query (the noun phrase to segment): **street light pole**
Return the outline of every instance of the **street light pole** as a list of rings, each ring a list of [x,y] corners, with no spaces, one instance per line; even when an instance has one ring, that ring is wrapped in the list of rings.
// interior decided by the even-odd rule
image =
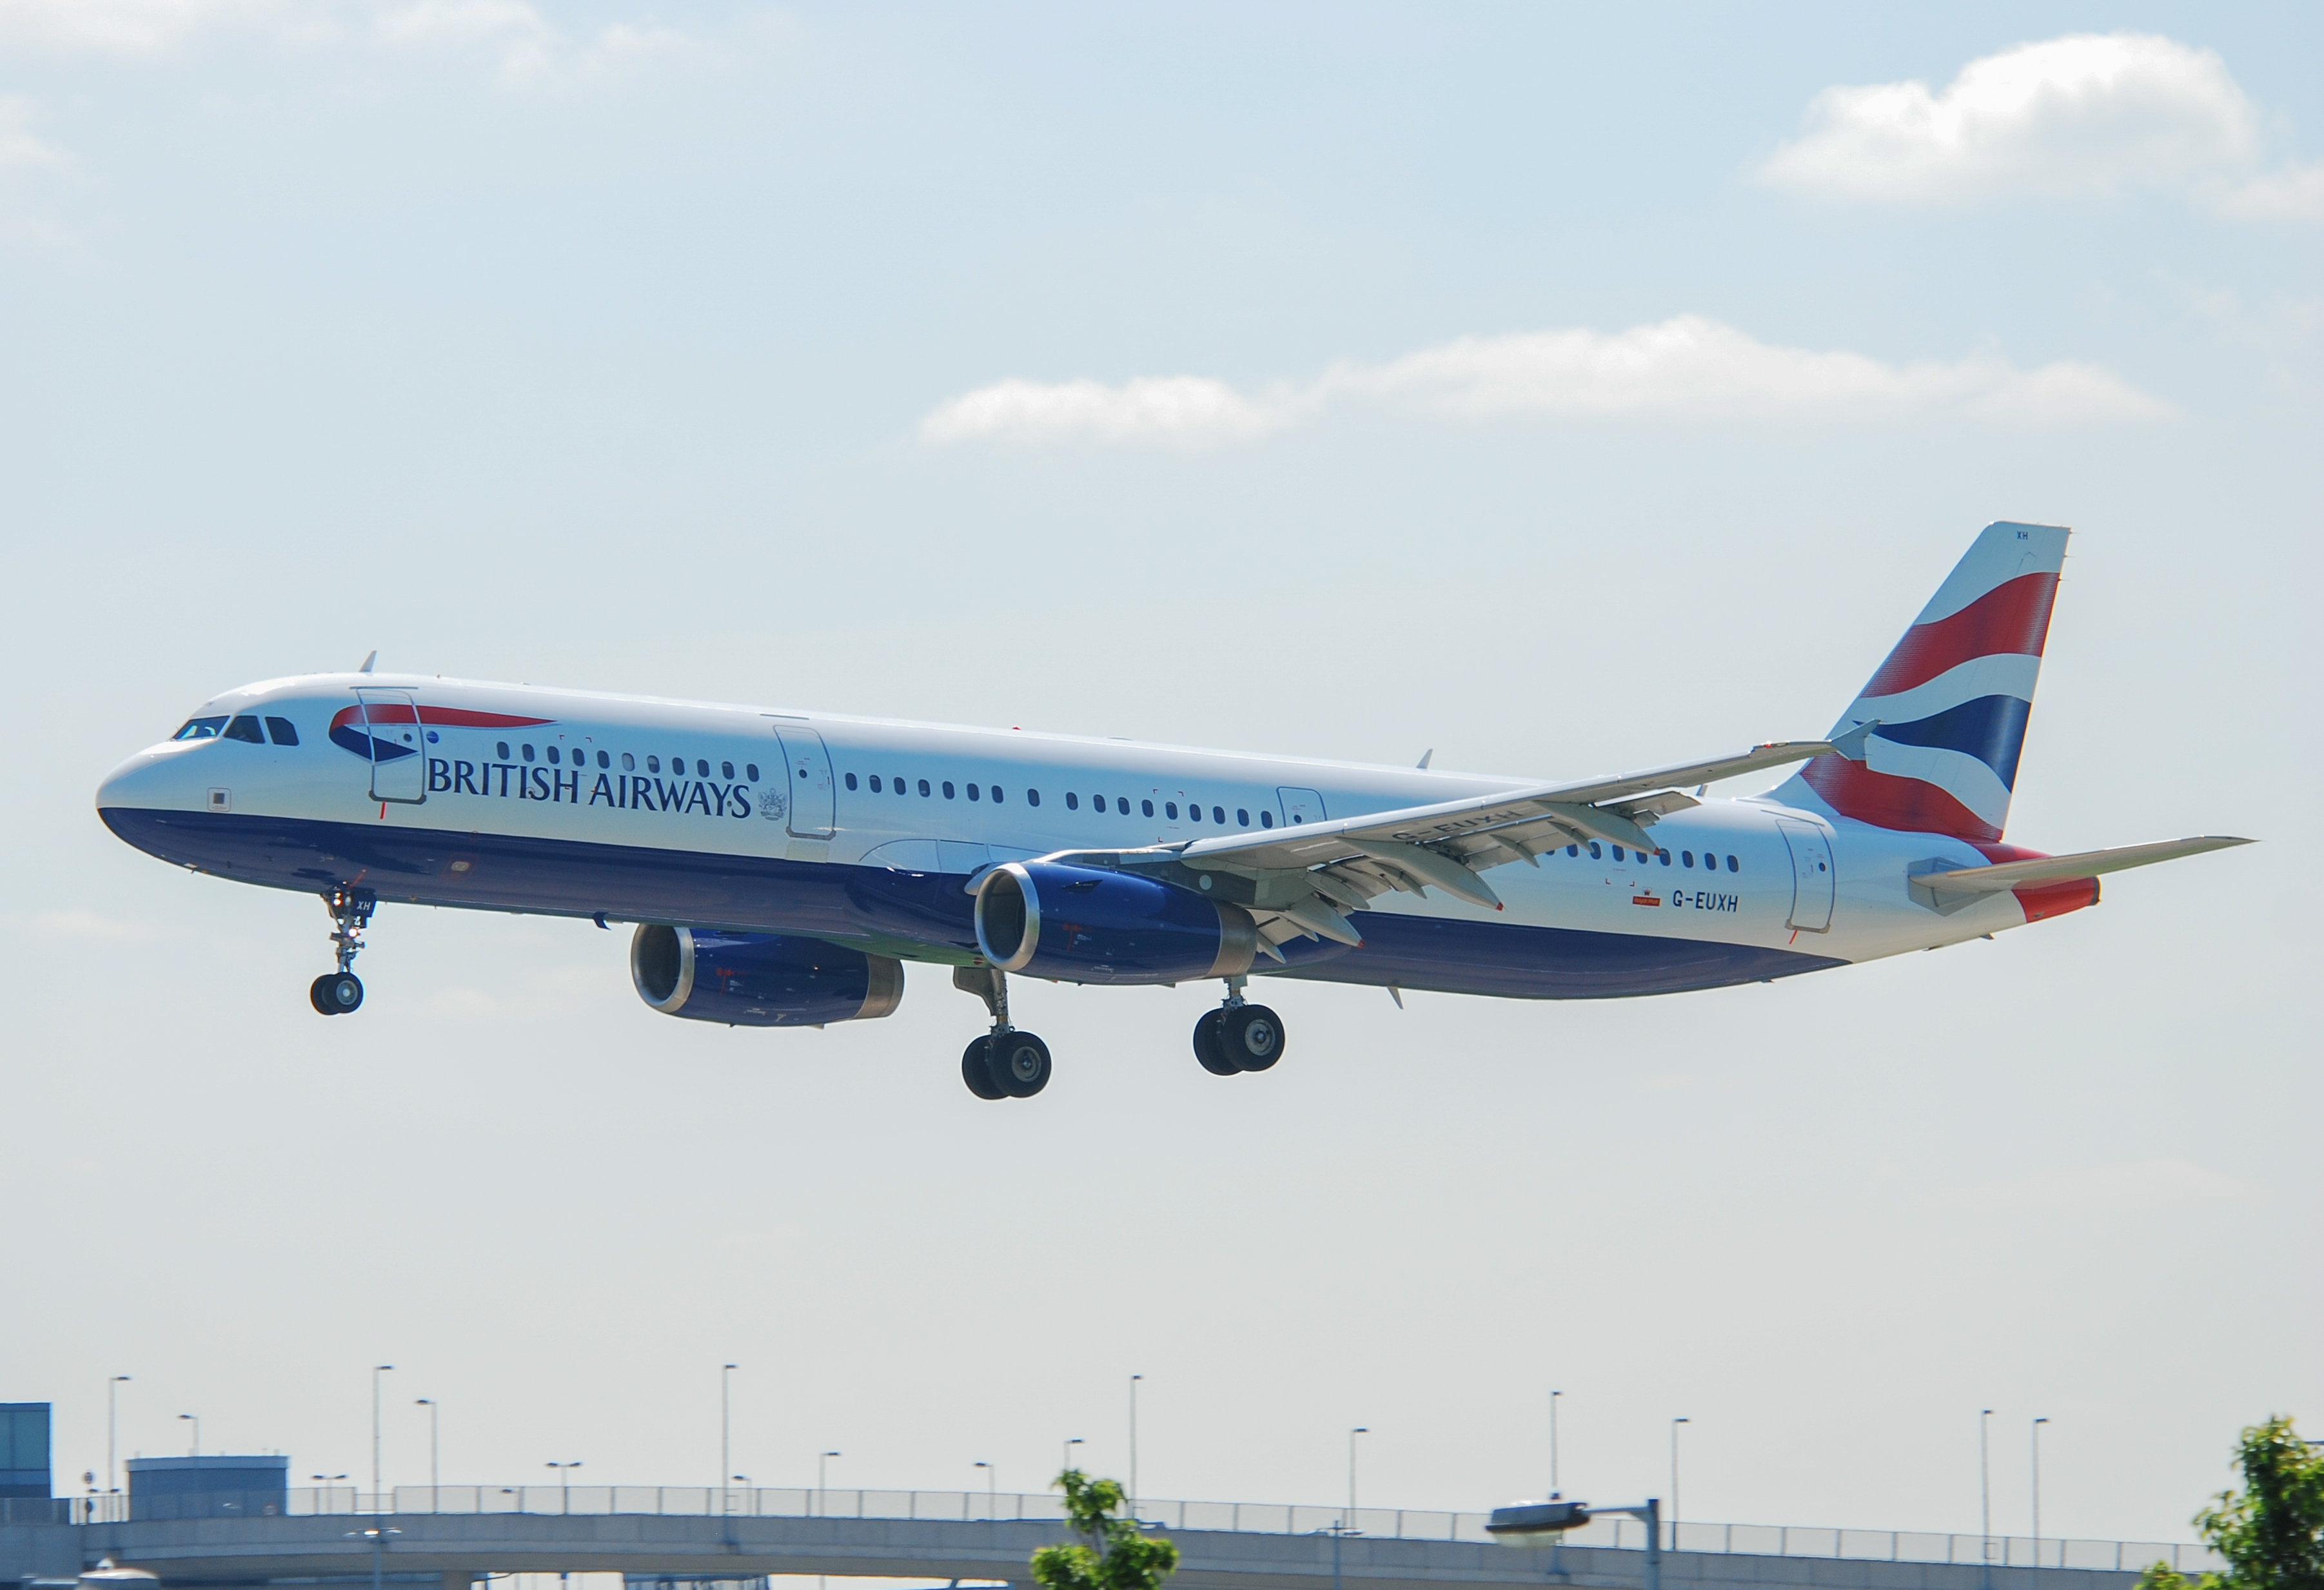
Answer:
[[[1349,1438],[1349,1498],[1347,1525],[1352,1528],[1357,1507],[1357,1437],[1369,1432],[1368,1427],[1356,1427],[1351,1429]]]
[[[1554,1497],[1562,1494],[1559,1479],[1558,1402],[1562,1394],[1561,1391],[1552,1390],[1550,1393],[1549,1425],[1550,1444],[1551,1494]]]
[[[1083,1438],[1070,1438],[1064,1442],[1061,1457],[1062,1472],[1070,1471],[1074,1468],[1072,1448],[1084,1443]]]
[[[115,1375],[108,1379],[108,1456],[106,1483],[108,1492],[117,1491],[116,1475],[117,1426],[117,1385],[132,1379],[126,1375]]]
[[[2042,1533],[2040,1515],[2040,1429],[2050,1420],[2045,1416],[2033,1419],[2031,1430],[2032,1463],[2031,1466],[2033,1553],[2034,1567],[2040,1567]]]
[[[561,1514],[569,1515],[569,1498],[570,1471],[583,1466],[579,1459],[567,1463],[549,1461],[545,1466],[560,1472],[561,1499]]]
[[[997,1467],[989,1462],[980,1460],[973,1463],[973,1466],[986,1471],[988,1484],[988,1521],[997,1518]]]
[[[438,1402],[431,1399],[416,1399],[416,1405],[427,1407],[429,1411],[430,1431],[430,1512],[438,1512],[440,1505],[439,1493],[440,1489],[439,1457],[440,1452]]]
[[[1672,1497],[1671,1501],[1672,1549],[1678,1549],[1678,1533],[1681,1516],[1679,1467],[1679,1427],[1692,1421],[1683,1416],[1674,1418],[1671,1422],[1671,1454]]]
[[[374,1431],[373,1454],[374,1508],[377,1510],[382,1488],[382,1408],[380,1374],[393,1370],[394,1365],[383,1364],[374,1366]]]
[[[722,1368],[721,1389],[721,1454],[719,1469],[722,1514],[731,1510],[731,1493],[726,1490],[731,1468],[731,1374],[738,1365],[727,1362]]]
[[[827,1475],[827,1461],[832,1458],[843,1457],[843,1453],[835,1449],[819,1453],[817,1460],[817,1487],[813,1513],[819,1516]]]
[[[1990,1408],[1981,1410],[1979,1433],[1981,1532],[1982,1536],[1980,1590],[1990,1590],[1990,1576],[1992,1544],[1990,1516],[1989,1459],[1989,1423],[1993,1411]]]
[[[198,1417],[189,1413],[182,1413],[177,1417],[181,1420],[192,1423],[192,1442],[191,1456],[198,1457],[200,1454],[200,1422]]]
[[[1137,1519],[1138,1477],[1138,1436],[1137,1420],[1139,1383],[1142,1381],[1142,1374],[1133,1374],[1130,1379],[1130,1418],[1129,1421],[1130,1448],[1128,1511],[1132,1522]]]

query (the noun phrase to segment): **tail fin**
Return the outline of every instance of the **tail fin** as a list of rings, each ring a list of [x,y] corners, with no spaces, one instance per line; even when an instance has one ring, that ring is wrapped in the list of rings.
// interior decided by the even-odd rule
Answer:
[[[1890,830],[1943,834],[1975,843],[1997,843],[2003,834],[2069,533],[2065,528],[1998,522],[1987,527],[1831,731],[1830,740],[1872,723],[1856,755],[1829,754],[1813,759],[1773,794],[1777,800],[1827,809],[1836,815]]]

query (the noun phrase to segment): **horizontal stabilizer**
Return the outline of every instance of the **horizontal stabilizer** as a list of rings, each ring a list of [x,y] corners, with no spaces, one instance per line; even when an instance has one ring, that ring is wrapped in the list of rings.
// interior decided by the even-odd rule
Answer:
[[[2035,885],[2090,878],[2255,841],[2231,836],[2200,836],[2069,855],[2014,861],[1915,876],[1911,883],[1941,896],[1973,896]]]

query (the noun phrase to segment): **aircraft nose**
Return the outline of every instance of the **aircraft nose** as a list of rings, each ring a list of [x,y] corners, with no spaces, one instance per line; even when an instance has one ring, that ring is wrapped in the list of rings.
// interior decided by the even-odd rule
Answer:
[[[177,786],[183,781],[175,777],[175,758],[158,749],[140,752],[124,760],[106,775],[97,788],[95,804],[100,813],[111,809],[144,808],[173,808],[185,804]]]

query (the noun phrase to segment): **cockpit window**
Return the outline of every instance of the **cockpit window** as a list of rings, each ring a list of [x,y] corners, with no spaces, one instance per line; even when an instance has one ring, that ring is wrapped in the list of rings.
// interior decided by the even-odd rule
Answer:
[[[258,718],[253,715],[244,714],[235,716],[223,731],[223,738],[255,744],[263,744],[264,740]]]
[[[217,737],[228,720],[224,716],[190,718],[171,738],[176,740],[203,740]]]
[[[297,747],[300,742],[295,726],[286,718],[269,716],[265,721],[274,744],[280,746]]]

